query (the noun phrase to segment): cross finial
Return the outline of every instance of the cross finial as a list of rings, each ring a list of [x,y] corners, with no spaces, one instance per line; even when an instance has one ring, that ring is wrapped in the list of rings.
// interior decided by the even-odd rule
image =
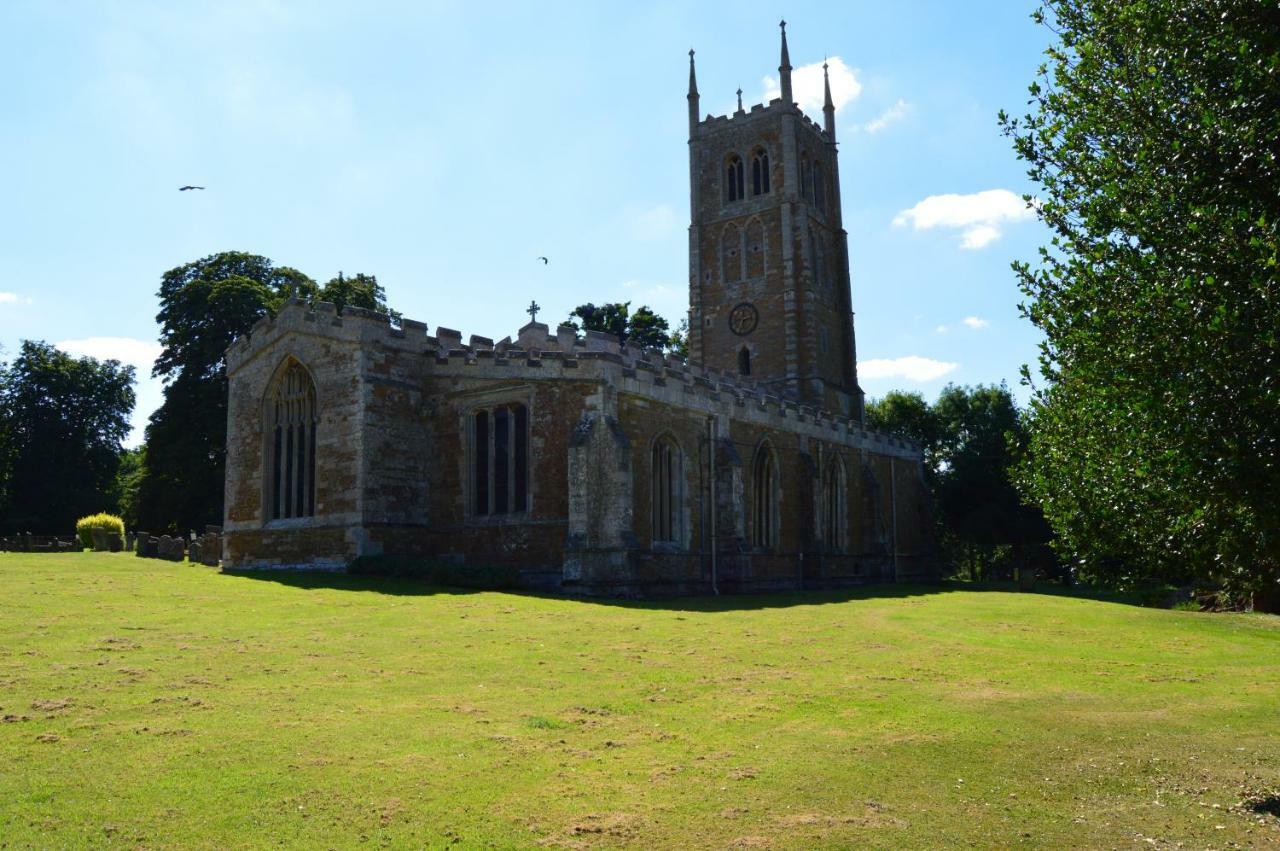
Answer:
[[[536,322],[536,315],[542,308],[537,304],[536,300],[532,300],[525,312],[531,316],[531,322]]]
[[[738,111],[743,111],[742,96],[742,89],[738,88],[736,93],[737,95],[737,107]]]

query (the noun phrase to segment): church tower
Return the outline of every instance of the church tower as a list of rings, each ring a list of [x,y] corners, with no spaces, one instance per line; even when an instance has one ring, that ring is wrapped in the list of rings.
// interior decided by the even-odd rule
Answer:
[[[692,361],[748,377],[772,394],[862,419],[862,393],[857,382],[846,231],[842,228],[834,108],[824,66],[825,101],[822,127],[804,114],[793,100],[791,71],[784,21],[781,25],[780,97],[744,111],[739,90],[737,110],[730,116],[700,118],[693,50],[691,54],[688,100],[691,199],[689,344]]]

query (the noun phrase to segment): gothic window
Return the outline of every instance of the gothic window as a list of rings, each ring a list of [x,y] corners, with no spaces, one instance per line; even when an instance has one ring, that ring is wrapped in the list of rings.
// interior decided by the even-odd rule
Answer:
[[[761,221],[753,218],[746,226],[746,278],[756,278],[762,276],[765,272],[765,245],[764,230]]]
[[[778,492],[777,469],[767,443],[758,449],[753,465],[751,506],[752,510],[751,542],[754,547],[762,549],[774,549],[777,545],[778,503]]]
[[[826,289],[829,284],[827,273],[825,252],[823,246],[821,238],[815,240],[814,248],[815,258],[815,272],[816,284],[821,288]]]
[[[721,255],[724,282],[734,282],[742,280],[743,275],[741,246],[742,240],[742,233],[736,224],[730,223],[722,230]]]
[[[822,167],[820,163],[815,162],[812,169],[813,175],[813,202],[819,210],[825,211],[826,192],[825,181]]]
[[[725,176],[726,180],[726,201],[731,202],[742,200],[745,196],[745,188],[744,179],[745,171],[742,159],[736,154],[730,154],[726,162]]]
[[[293,362],[278,379],[269,399],[270,428],[264,469],[267,475],[266,500],[270,520],[313,516],[315,512],[315,497],[316,433],[317,423],[315,387],[308,373],[299,363]]]
[[[837,456],[833,456],[827,463],[823,479],[823,524],[822,533],[829,552],[844,552],[847,546],[847,515],[846,478],[843,463]]]
[[[653,443],[651,462],[651,480],[652,540],[656,543],[679,543],[682,539],[682,460],[679,448],[670,436],[662,436]]]
[[[800,181],[802,198],[807,201],[811,200],[812,181],[810,164],[807,155],[802,155],[800,163]]]
[[[745,346],[738,352],[738,373],[744,376],[749,376],[751,373],[751,356],[749,351]]]
[[[526,511],[528,507],[528,410],[522,403],[510,403],[471,412],[471,433],[472,513],[477,516],[500,515]]]
[[[752,154],[752,195],[766,194],[770,192],[769,158],[767,151],[760,147]]]

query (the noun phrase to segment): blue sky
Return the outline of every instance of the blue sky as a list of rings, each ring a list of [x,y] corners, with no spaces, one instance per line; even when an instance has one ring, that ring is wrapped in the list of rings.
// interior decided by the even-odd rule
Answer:
[[[237,2],[9,2],[0,5],[0,71],[7,99],[0,117],[0,344],[10,356],[22,338],[46,339],[72,351],[139,363],[139,426],[160,401],[159,386],[147,377],[156,349],[156,290],[164,270],[224,249],[256,252],[324,281],[341,271],[377,274],[393,306],[410,318],[497,338],[516,332],[533,297],[553,325],[580,302],[622,300],[649,305],[675,322],[687,309],[687,50],[696,48],[703,114],[731,112],[739,85],[747,105],[765,100],[778,65],[778,18],[786,16],[798,98],[806,106],[823,57],[832,57],[842,180],[862,384],[872,398],[897,387],[933,395],[946,383],[1008,382],[1018,393],[1017,368],[1035,358],[1036,332],[1016,313],[1019,294],[1008,263],[1033,258],[1046,233],[1015,197],[1033,189],[996,125],[997,110],[1021,111],[1047,35],[1028,19],[1035,2],[863,2],[589,4]],[[178,193],[189,182],[208,190]]]

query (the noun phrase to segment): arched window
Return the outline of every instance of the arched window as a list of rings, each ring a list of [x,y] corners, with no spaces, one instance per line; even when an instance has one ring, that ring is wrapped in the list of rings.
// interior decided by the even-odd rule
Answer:
[[[754,217],[747,224],[745,231],[746,253],[746,278],[757,278],[765,274],[765,242],[764,231],[761,221]]]
[[[800,167],[800,179],[801,193],[804,200],[808,201],[812,199],[812,180],[810,163],[807,154],[801,156]]]
[[[748,348],[744,346],[738,353],[738,372],[745,377],[751,375],[751,356]]]
[[[473,411],[470,416],[471,430],[472,511],[475,516],[500,515],[526,511],[528,507],[528,410],[522,403],[509,403]]]
[[[759,147],[752,155],[752,195],[766,194],[770,192],[769,157],[767,151]]]
[[[730,223],[722,229],[721,246],[721,256],[724,282],[736,282],[743,279],[743,267],[741,250],[742,238],[742,233],[736,224]]]
[[[838,456],[832,456],[827,463],[823,480],[823,526],[822,533],[829,551],[837,553],[844,552],[847,546],[847,516],[846,477],[843,463]]]
[[[826,260],[822,239],[819,235],[815,241],[814,247],[815,259],[815,281],[819,288],[823,289],[827,289],[829,285]]]
[[[766,443],[759,448],[753,465],[752,488],[752,515],[751,542],[754,547],[762,549],[774,549],[777,543],[778,503],[778,490],[777,473],[772,455]]]
[[[267,458],[263,468],[267,476],[266,499],[270,520],[313,516],[315,512],[315,479],[317,418],[315,388],[310,376],[300,363],[292,362],[278,379],[269,399],[270,430],[267,448]]]
[[[816,207],[820,210],[825,211],[825,200],[826,200],[824,175],[821,163],[815,162],[812,169],[813,173],[813,201]]]
[[[736,154],[730,154],[726,161],[726,201],[731,202],[741,200],[745,197],[744,175],[745,171],[742,159]]]
[[[651,459],[651,482],[652,540],[656,543],[667,543],[676,544],[682,542],[682,514],[683,496],[682,457],[678,446],[670,436],[663,436],[654,441]]]

